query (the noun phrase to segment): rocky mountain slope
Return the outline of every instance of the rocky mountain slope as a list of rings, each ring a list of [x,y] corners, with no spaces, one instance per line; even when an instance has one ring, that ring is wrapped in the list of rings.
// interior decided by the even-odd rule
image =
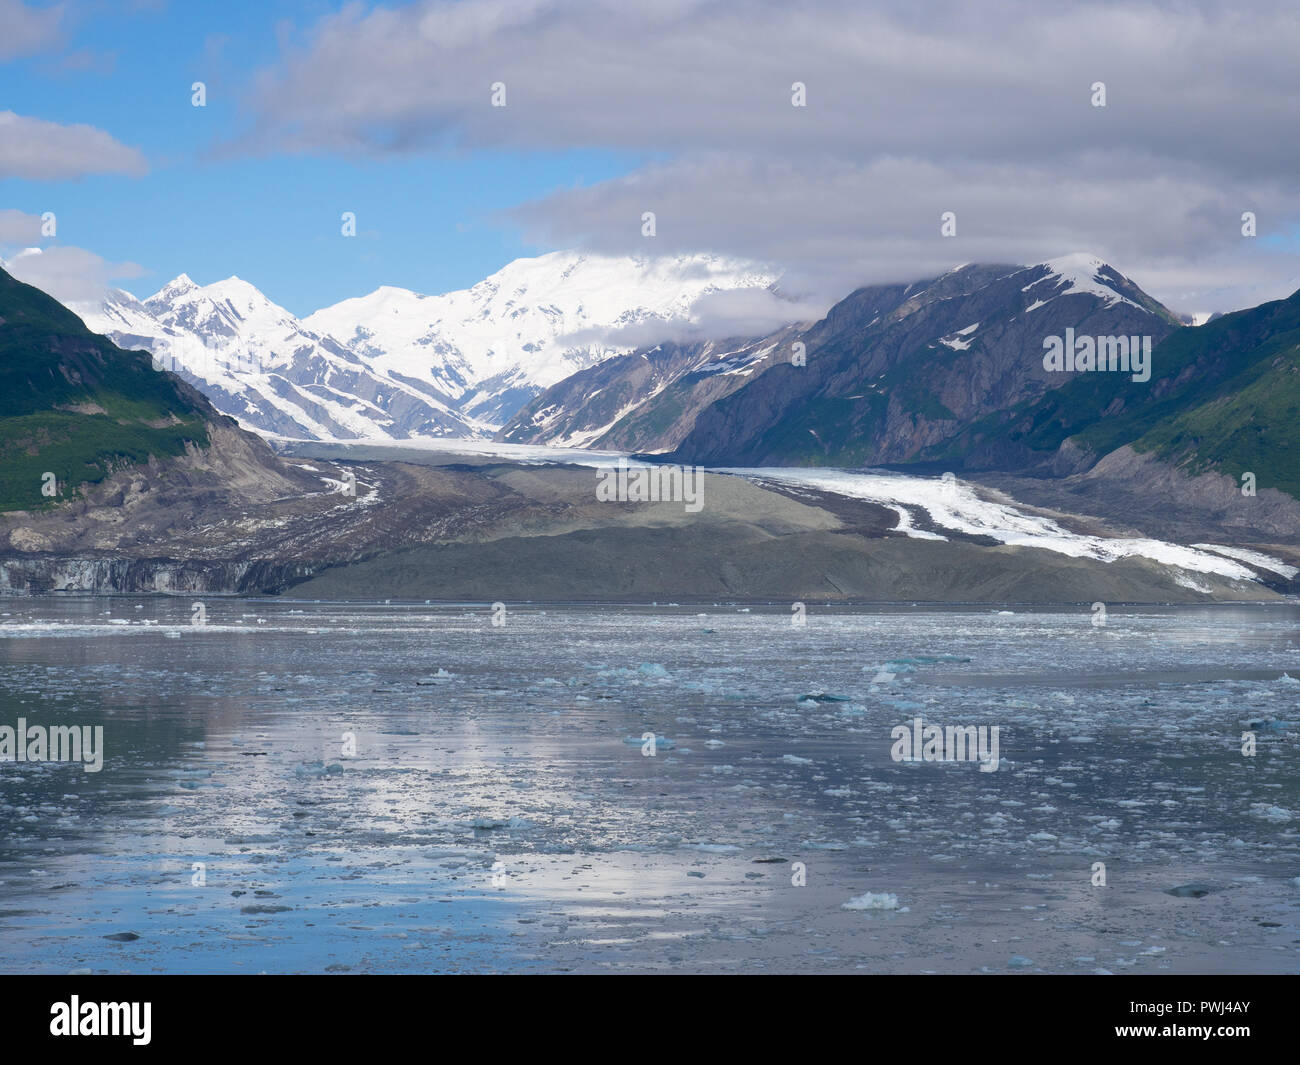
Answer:
[[[1045,336],[1148,336],[1153,345],[1177,327],[1178,319],[1121,274],[1093,257],[1077,255],[1030,267],[967,264],[931,281],[865,287],[834,306],[822,322],[791,325],[765,336],[689,345],[658,344],[574,374],[530,402],[496,438],[501,441],[668,452],[695,463],[880,465],[920,461],[980,419],[1037,398],[1067,384],[1072,374],[1049,372],[1042,363]]]
[[[764,338],[717,341],[667,342],[609,359],[569,377],[550,388],[522,408],[495,439],[505,442],[600,448],[649,453],[672,450],[691,430],[700,411],[740,388],[778,362],[792,358],[792,343],[801,327],[794,324]]]
[[[807,349],[806,367],[781,362],[702,412],[675,454],[694,462],[752,465],[775,464],[860,466],[908,463],[934,453],[981,418],[1037,398],[1065,384],[1070,374],[1050,372],[1043,363],[1045,337],[1064,337],[1068,328],[1080,336],[1151,336],[1153,345],[1179,327],[1176,317],[1113,268],[1089,256],[1076,255],[1029,267],[963,265],[930,282],[862,289],[835,306],[825,319],[800,335]]]

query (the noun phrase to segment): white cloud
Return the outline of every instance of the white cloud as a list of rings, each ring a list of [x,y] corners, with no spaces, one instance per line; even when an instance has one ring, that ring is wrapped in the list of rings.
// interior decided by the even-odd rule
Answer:
[[[778,285],[776,289],[755,287],[711,292],[700,297],[691,306],[689,315],[685,319],[644,321],[617,328],[579,330],[558,338],[558,344],[578,346],[598,342],[611,346],[634,348],[661,342],[689,343],[707,339],[746,338],[769,333],[793,322],[816,322],[830,307],[825,301],[790,298],[780,293]]]
[[[1293,60],[1297,18],[1287,3],[1258,3],[1244,16],[1227,3],[1172,7],[1068,2],[1050,9],[1009,0],[985,0],[977,8],[952,0],[924,5],[836,0],[733,2],[687,0],[636,6],[617,0],[426,0],[397,9],[349,6],[321,20],[259,83],[252,101],[261,119],[258,132],[298,146],[402,151],[448,143],[547,148],[594,145],[677,151],[704,149],[827,153],[858,160],[887,155],[1039,160],[1112,146],[1136,133],[1156,152],[1199,161],[1232,144],[1240,173],[1287,172],[1294,150],[1262,131],[1290,120],[1300,99]],[[1109,107],[1090,107],[1090,84],[1108,81]],[[491,108],[489,85],[506,84],[508,107]],[[808,107],[791,107],[792,82],[807,83]]]
[[[88,125],[64,125],[40,119],[18,115],[11,111],[0,111],[0,178],[20,178],[32,180],[56,180],[81,177],[90,174],[115,173],[138,175],[148,170],[145,160],[138,150],[121,144],[108,133]]]
[[[64,10],[63,5],[39,8],[33,7],[18,0],[0,0],[0,27],[4,28],[0,36],[0,61],[34,53],[59,43],[62,37],[60,26]]]
[[[14,209],[0,209],[0,247],[7,245],[29,245],[38,242],[41,238],[42,222],[40,216],[28,214]]]
[[[140,276],[144,271],[135,263],[112,263],[87,250],[69,246],[55,246],[46,248],[27,248],[1,264],[15,278],[42,290],[61,302],[88,302],[102,299],[113,281]]]

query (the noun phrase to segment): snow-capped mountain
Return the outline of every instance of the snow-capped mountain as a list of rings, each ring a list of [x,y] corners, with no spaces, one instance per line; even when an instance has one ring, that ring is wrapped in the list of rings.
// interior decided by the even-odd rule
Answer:
[[[122,347],[150,350],[158,366],[176,373],[207,395],[217,408],[252,429],[271,435],[316,438],[407,438],[411,436],[479,435],[487,428],[458,414],[435,389],[423,382],[395,380],[377,372],[331,337],[314,333],[246,281],[234,277],[203,287],[182,274],[145,302],[118,290],[96,305],[70,304],[91,330],[107,335]]]
[[[655,325],[686,321],[698,300],[718,291],[772,286],[775,276],[744,263],[709,255],[685,255],[668,258],[609,257],[566,251],[515,261],[471,288],[436,296],[422,296],[400,288],[384,287],[367,296],[344,301],[310,315],[303,323],[308,329],[337,338],[376,369],[397,377],[429,381],[452,399],[464,414],[500,426],[537,393],[577,372],[653,339]]]
[[[151,351],[157,363],[191,381],[224,413],[265,434],[300,438],[371,439],[489,435],[544,389],[580,369],[631,350],[658,327],[688,320],[698,299],[718,291],[773,285],[774,277],[741,263],[703,255],[658,259],[619,258],[562,252],[515,261],[471,289],[430,297],[392,286],[328,307],[300,321],[239,277],[200,287],[184,274],[144,301],[118,290],[98,304],[69,303],[92,330],[106,334],[121,346]]]

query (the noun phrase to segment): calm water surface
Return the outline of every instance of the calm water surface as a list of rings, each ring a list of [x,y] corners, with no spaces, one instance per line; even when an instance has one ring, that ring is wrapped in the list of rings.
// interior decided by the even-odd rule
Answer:
[[[7,972],[800,971],[949,972],[1300,972],[1300,616],[1298,607],[1111,610],[1104,628],[1087,612],[817,608],[795,627],[788,607],[510,607],[497,627],[489,607],[206,599],[206,624],[194,626],[188,599],[0,599],[0,725],[102,725],[105,764],[94,774],[78,763],[0,762],[0,968]],[[998,726],[1000,765],[893,761],[891,729],[919,717],[932,724]],[[1210,890],[1199,897],[1172,897],[1166,890],[1190,883]],[[1256,734],[1256,756],[1241,754],[1246,730]]]

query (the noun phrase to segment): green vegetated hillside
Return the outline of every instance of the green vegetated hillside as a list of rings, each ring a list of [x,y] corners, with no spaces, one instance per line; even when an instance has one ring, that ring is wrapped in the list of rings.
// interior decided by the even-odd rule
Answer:
[[[199,394],[173,376],[154,370],[148,353],[122,351],[105,338],[89,333],[79,318],[49,296],[0,270],[0,510],[32,509],[68,498],[80,484],[101,481],[117,468],[183,453],[187,442],[206,447],[211,408]],[[54,473],[60,494],[53,499],[41,493],[45,474]]]
[[[1135,383],[1127,373],[1084,373],[1038,399],[979,420],[958,438],[929,453],[926,458],[963,460],[971,468],[1005,466],[1008,446],[1021,450],[1026,459],[1046,461],[1069,439],[1097,458],[1125,445],[1171,462],[1190,473],[1219,472],[1237,479],[1245,472],[1255,473],[1258,489],[1275,488],[1300,498],[1300,294],[1227,315],[1203,326],[1176,330],[1153,349],[1151,381]]]

